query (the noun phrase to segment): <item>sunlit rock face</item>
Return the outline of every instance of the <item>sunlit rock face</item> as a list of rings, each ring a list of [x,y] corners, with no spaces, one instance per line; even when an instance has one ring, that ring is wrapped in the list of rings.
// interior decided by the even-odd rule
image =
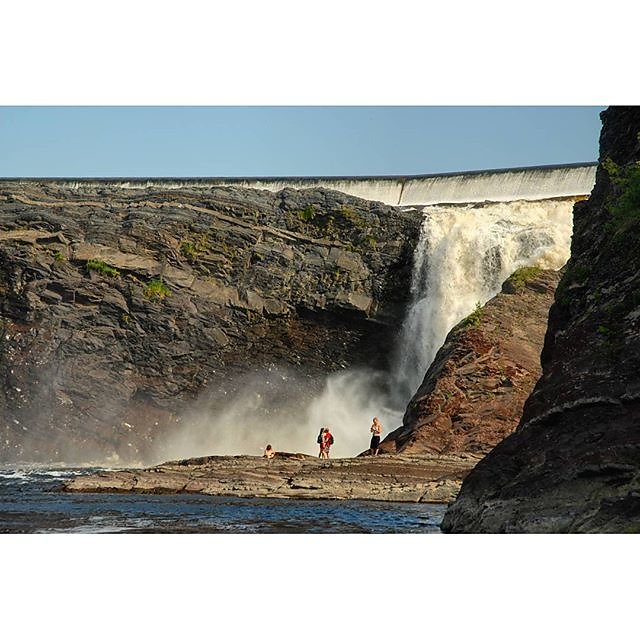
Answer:
[[[543,375],[524,408],[523,418],[515,433],[495,448],[469,475],[456,502],[448,509],[442,529],[455,532],[552,531],[560,532],[637,531],[640,526],[640,169],[640,107],[613,107],[604,112],[596,184],[589,201],[575,205],[571,257],[552,305],[542,358]]]
[[[541,374],[540,361],[549,310],[560,275],[559,271],[521,268],[505,281],[502,291],[483,306],[479,306],[451,330],[407,408],[403,418],[403,425],[391,433],[380,445],[384,452],[411,454],[455,454],[470,453],[485,454],[515,430],[521,418],[524,404]]]

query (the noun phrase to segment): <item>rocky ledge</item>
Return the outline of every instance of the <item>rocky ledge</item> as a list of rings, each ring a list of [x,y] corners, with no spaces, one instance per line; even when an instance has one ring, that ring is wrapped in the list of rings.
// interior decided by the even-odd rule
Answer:
[[[65,482],[63,491],[76,492],[198,493],[223,496],[313,499],[358,499],[407,502],[448,503],[454,499],[464,478],[478,461],[480,456],[469,455],[453,456],[417,456],[385,455],[369,457],[322,460],[303,454],[278,453],[272,460],[251,456],[212,456],[164,463],[150,468],[118,470],[77,477]]]

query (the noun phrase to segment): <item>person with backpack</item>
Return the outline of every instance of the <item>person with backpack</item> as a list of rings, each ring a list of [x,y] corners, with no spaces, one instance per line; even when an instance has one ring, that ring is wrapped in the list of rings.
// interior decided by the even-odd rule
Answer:
[[[321,452],[320,457],[324,459],[329,459],[330,446],[334,443],[334,439],[332,435],[328,426],[323,429],[322,439]]]

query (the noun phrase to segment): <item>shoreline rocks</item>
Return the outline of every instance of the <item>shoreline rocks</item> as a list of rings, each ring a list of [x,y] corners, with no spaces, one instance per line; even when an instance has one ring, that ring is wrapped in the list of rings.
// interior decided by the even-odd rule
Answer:
[[[352,499],[409,502],[449,503],[454,499],[464,478],[481,457],[471,455],[453,456],[381,456],[322,460],[303,454],[277,453],[273,460],[252,456],[214,456],[169,462],[145,469],[126,469],[76,477],[65,481],[62,491],[80,492],[197,493],[225,496],[312,499]]]

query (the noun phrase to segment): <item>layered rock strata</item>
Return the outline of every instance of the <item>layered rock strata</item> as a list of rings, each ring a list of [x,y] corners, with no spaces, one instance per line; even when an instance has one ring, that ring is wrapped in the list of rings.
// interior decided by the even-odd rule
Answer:
[[[319,499],[362,499],[388,501],[448,503],[456,496],[463,478],[478,460],[477,456],[424,456],[420,457],[384,456],[369,458],[322,460],[301,454],[278,453],[272,460],[249,456],[216,456],[165,463],[148,469],[131,469],[77,477],[65,482],[63,490],[73,492],[197,493],[226,496]]]
[[[523,405],[541,374],[540,359],[549,308],[560,276],[558,272],[527,268],[518,271],[505,282],[501,292],[452,329],[404,414],[403,426],[389,434],[380,445],[384,452],[401,452],[405,454],[456,454],[466,452],[487,453],[515,429],[522,415]]]
[[[235,393],[247,370],[259,375],[275,366],[294,368],[301,376],[280,391],[291,397],[311,394],[327,372],[365,363],[384,369],[390,340],[408,299],[412,254],[418,237],[420,217],[388,206],[325,190],[267,192],[234,188],[162,190],[158,188],[132,191],[97,186],[73,189],[45,182],[1,183],[0,190],[0,461],[82,461],[93,460],[144,461],[151,447],[180,421],[183,412],[199,394],[213,388],[221,397]]]
[[[515,433],[496,447],[469,475],[456,502],[448,509],[441,528],[449,532],[640,532],[640,164],[640,107],[614,107],[602,113],[603,127],[600,139],[600,159],[594,191],[587,202],[575,205],[571,258],[556,293],[542,355],[543,375],[525,406],[523,417]]]

